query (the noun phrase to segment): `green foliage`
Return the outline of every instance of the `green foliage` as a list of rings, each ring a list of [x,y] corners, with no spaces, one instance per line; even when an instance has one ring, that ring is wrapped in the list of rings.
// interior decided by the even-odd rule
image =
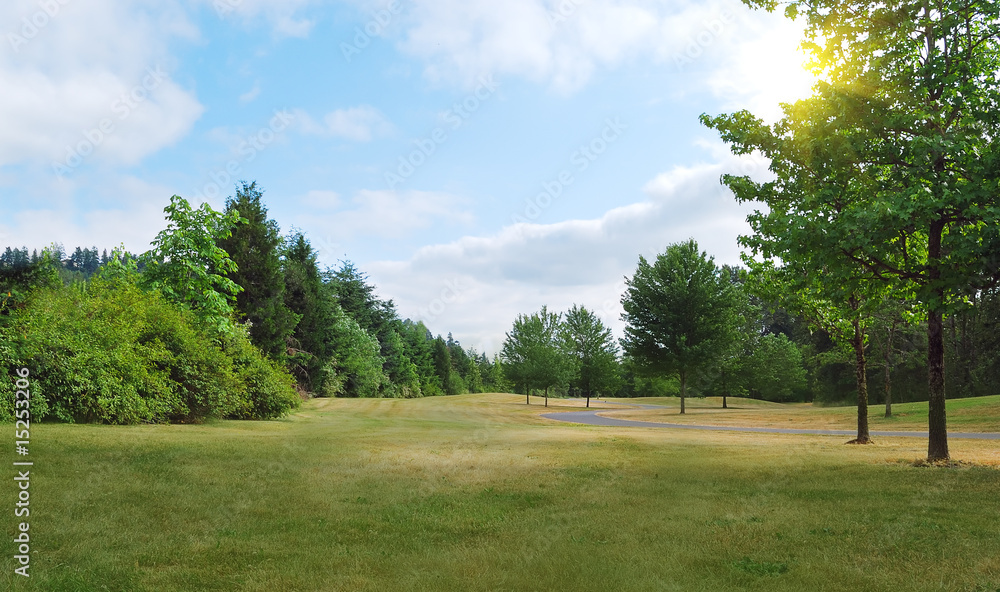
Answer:
[[[383,366],[386,372],[388,382],[387,391],[388,396],[400,398],[412,398],[422,396],[419,371],[417,366],[406,354],[406,346],[399,332],[401,326],[397,320],[385,334],[384,340],[381,344],[381,353],[384,360]]]
[[[547,392],[549,388],[565,384],[569,380],[573,367],[573,362],[564,352],[560,346],[559,335],[561,314],[549,312],[544,305],[540,311],[529,315],[518,315],[513,324],[511,331],[507,333],[500,353],[506,378],[514,385],[524,389],[525,394],[530,394],[531,389],[543,389]]]
[[[512,391],[514,387],[506,377],[501,359],[499,354],[495,354],[493,360],[489,361],[483,353],[479,366],[483,380],[483,388],[484,392],[499,392],[503,393]]]
[[[51,251],[45,250],[39,259],[33,262],[27,259],[22,260],[18,258],[11,257],[10,262],[0,266],[0,325],[12,311],[23,307],[33,291],[46,288],[53,288],[61,284],[58,272],[58,261]]]
[[[784,335],[767,334],[756,339],[750,356],[744,363],[744,385],[751,397],[776,402],[786,402],[804,399],[803,392],[806,386],[806,373],[800,349]]]
[[[763,183],[731,175],[723,179],[741,201],[762,201],[767,207],[748,217],[755,234],[742,241],[768,260],[792,252],[795,268],[810,271],[813,283],[822,282],[863,300],[872,295],[868,285],[881,284],[915,299],[928,315],[929,459],[948,459],[944,376],[945,346],[943,317],[967,308],[972,297],[1000,281],[1000,212],[996,197],[1000,188],[1000,111],[996,108],[1000,91],[1000,2],[906,2],[890,5],[825,1],[793,3],[806,20],[806,48],[812,52],[814,71],[822,76],[811,97],[785,107],[785,118],[770,127],[747,112],[713,118],[702,116],[703,123],[719,130],[737,155],[758,151],[770,160],[775,179]],[[862,347],[857,344],[859,400],[863,383]],[[855,314],[855,344],[863,340]]]
[[[195,209],[184,199],[175,195],[164,211],[167,215],[168,227],[159,233],[152,242],[154,248],[141,256],[145,268],[141,276],[144,287],[160,290],[168,300],[190,307],[202,320],[220,332],[232,329],[232,301],[241,288],[226,275],[236,272],[236,264],[216,242],[230,237],[233,225],[244,221],[235,210],[224,215],[214,210],[206,203]]]
[[[335,314],[336,303],[331,293],[324,284],[317,263],[317,256],[308,240],[300,233],[295,233],[286,238],[282,251],[284,262],[285,306],[300,319],[292,335],[293,348],[288,363],[298,383],[304,390],[318,394],[338,393],[337,380],[331,376],[333,351],[332,335],[337,318]]]
[[[338,303],[345,313],[356,321],[364,330],[380,339],[390,330],[392,322],[397,318],[393,302],[379,300],[375,294],[375,286],[368,283],[367,276],[349,261],[343,261],[340,270],[326,273],[326,281],[332,290]]]
[[[237,310],[249,323],[249,334],[252,342],[274,360],[283,363],[286,357],[287,340],[292,334],[298,319],[285,304],[285,284],[279,252],[282,241],[277,223],[267,218],[267,209],[262,202],[262,193],[254,183],[243,182],[237,189],[235,197],[228,198],[224,214],[232,219],[239,217],[247,222],[237,226],[228,237],[219,237],[216,242],[219,248],[227,253],[235,265],[235,269],[227,273],[226,277],[241,288],[235,300]]]
[[[383,362],[378,341],[359,326],[355,320],[347,315],[334,303],[336,320],[331,331],[333,347],[332,368],[341,380],[341,390],[332,394],[350,397],[379,397],[383,389],[389,385],[389,380],[383,371]]]
[[[239,386],[238,390],[244,403],[238,410],[228,415],[240,419],[271,419],[283,416],[300,405],[301,400],[295,390],[293,378],[277,363],[269,358],[252,343],[249,336],[241,331],[235,331],[222,337],[223,351],[232,359],[234,376]]]
[[[704,252],[700,252],[694,240],[684,243],[671,244],[651,265],[641,256],[634,276],[626,281],[627,288],[622,300],[624,311],[622,318],[626,323],[623,350],[632,359],[636,371],[648,375],[677,375],[680,379],[682,402],[688,377],[707,371],[719,363],[734,341],[736,293],[729,280]]]
[[[35,374],[33,398],[43,397],[49,406],[47,412],[36,416],[72,422],[133,423],[175,421],[198,421],[211,417],[272,417],[283,413],[294,405],[288,398],[284,404],[277,400],[294,392],[279,386],[284,379],[276,369],[263,367],[253,356],[261,357],[243,336],[227,336],[238,355],[230,357],[188,310],[180,309],[156,292],[144,292],[132,283],[96,279],[87,284],[38,292],[26,309],[17,315],[13,327],[22,362]]]
[[[449,395],[462,394],[465,390],[465,386],[460,376],[455,370],[452,358],[452,350],[448,345],[443,338],[439,336],[434,340],[432,357],[436,376],[443,388],[444,394]]]
[[[126,252],[123,243],[121,246],[113,250],[111,257],[104,263],[100,267],[97,272],[98,277],[109,284],[128,283],[133,283],[137,281],[138,271],[138,260]]]
[[[15,336],[13,332],[0,326],[0,422],[10,422],[14,421],[15,402],[17,389],[16,382],[20,377],[17,373],[20,369],[25,367],[21,361],[15,349]],[[48,412],[48,404],[45,397],[35,384],[35,377],[29,374],[29,409],[33,418],[41,418],[46,416]]]
[[[611,332],[594,313],[581,306],[574,305],[565,315],[560,331],[560,336],[563,349],[574,362],[570,381],[570,385],[580,391],[586,397],[601,393],[609,395],[617,391],[620,385],[618,354],[618,347]]]
[[[444,385],[436,371],[433,356],[434,340],[430,332],[422,322],[414,323],[408,319],[400,322],[398,330],[403,346],[404,353],[414,366],[418,375],[422,394],[426,396],[435,396],[444,394]]]

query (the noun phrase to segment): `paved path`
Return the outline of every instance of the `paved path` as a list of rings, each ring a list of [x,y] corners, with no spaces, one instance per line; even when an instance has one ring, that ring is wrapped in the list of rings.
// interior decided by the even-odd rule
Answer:
[[[609,409],[598,409],[585,411],[548,413],[541,416],[554,420],[598,426],[664,428],[697,430],[792,434],[856,436],[856,430],[830,430],[754,427],[721,426],[661,423],[619,419],[597,415]],[[948,432],[948,438],[996,440],[1000,439],[1000,433]],[[928,437],[928,432],[904,431],[871,431],[870,436],[897,437]],[[662,409],[662,406],[600,401],[607,404],[626,405],[633,408],[650,409]]]

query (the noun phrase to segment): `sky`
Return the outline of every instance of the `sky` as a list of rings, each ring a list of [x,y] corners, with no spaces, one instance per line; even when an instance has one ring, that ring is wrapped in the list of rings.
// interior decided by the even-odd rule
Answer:
[[[326,267],[350,260],[370,277],[382,299],[393,299],[401,317],[424,321],[434,334],[452,333],[463,345],[493,354],[518,314],[584,305],[622,336],[620,297],[641,255],[651,259],[672,243],[693,238],[717,263],[739,264],[737,236],[750,230],[744,218],[755,206],[738,203],[718,181],[724,172],[767,176],[766,159],[732,156],[715,132],[700,125],[697,117],[747,109],[770,122],[781,116],[780,103],[807,96],[811,82],[799,50],[802,24],[728,0],[340,0],[4,0],[0,13],[0,246],[124,247],[142,253],[165,224],[163,209],[174,194],[221,209],[239,181],[257,181],[271,216],[285,232],[304,231]]]

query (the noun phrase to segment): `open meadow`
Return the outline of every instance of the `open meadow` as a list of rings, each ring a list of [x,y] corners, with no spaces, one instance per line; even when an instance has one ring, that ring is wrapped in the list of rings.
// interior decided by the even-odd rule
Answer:
[[[993,592],[1000,590],[1000,441],[951,440],[952,457],[969,463],[950,468],[913,465],[927,454],[924,438],[878,438],[872,446],[848,446],[840,436],[779,435],[571,425],[541,418],[540,413],[583,407],[579,401],[551,399],[547,410],[536,397],[525,407],[523,395],[489,394],[403,400],[313,399],[288,418],[271,421],[220,421],[202,425],[113,426],[46,424],[33,425],[31,498],[32,578],[15,577],[9,552],[0,586],[12,590],[275,591],[588,590],[936,591]],[[962,406],[978,405],[978,415],[997,417],[1000,399],[949,401],[953,429],[959,430]],[[839,411],[798,405],[785,412],[802,415],[796,427],[807,427],[811,417],[825,427]],[[619,411],[609,412],[658,421],[677,420],[676,411]],[[905,418],[919,416],[920,404],[898,405],[900,417],[893,429],[909,429]],[[692,404],[686,421],[704,420],[710,412]],[[13,507],[15,484],[6,478],[1,495]],[[753,421],[749,409],[733,409],[745,422]],[[9,514],[5,530],[13,537],[16,520]],[[992,431],[970,421],[967,430]],[[713,410],[711,423],[718,424],[723,414]],[[781,407],[761,406],[768,413],[779,413]],[[872,429],[881,429],[875,408]]]

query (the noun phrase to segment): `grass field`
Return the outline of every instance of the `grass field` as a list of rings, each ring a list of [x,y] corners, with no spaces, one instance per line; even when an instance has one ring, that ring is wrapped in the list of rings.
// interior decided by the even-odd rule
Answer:
[[[679,415],[679,398],[615,400],[621,402],[632,402],[662,406],[662,410],[626,410],[616,406],[604,406],[613,411],[601,414],[616,418],[644,421],[709,425],[727,425],[829,429],[857,429],[857,407],[815,407],[811,404],[781,404],[748,399],[729,397],[728,409],[722,409],[720,397],[687,398],[685,415]],[[947,400],[948,427],[950,431],[985,432],[1000,432],[1000,396]],[[895,431],[900,430],[927,431],[928,407],[926,403],[894,403],[892,417],[884,418],[884,405],[869,406],[869,424],[871,430]]]
[[[926,455],[924,439],[880,438],[874,446],[845,446],[843,437],[774,435],[577,426],[538,417],[545,409],[514,395],[468,395],[411,400],[312,400],[293,416],[280,421],[134,427],[33,425],[31,498],[32,578],[14,577],[10,546],[0,584],[11,590],[143,590],[154,591],[235,590],[494,591],[511,590],[852,591],[929,591],[996,592],[1000,587],[1000,470],[990,466],[916,467],[910,462]],[[996,464],[1000,442],[952,441],[952,455],[959,459]],[[0,494],[12,511],[17,489],[5,478]],[[549,412],[581,403],[550,400]],[[6,531],[13,537],[16,520],[7,512]]]

